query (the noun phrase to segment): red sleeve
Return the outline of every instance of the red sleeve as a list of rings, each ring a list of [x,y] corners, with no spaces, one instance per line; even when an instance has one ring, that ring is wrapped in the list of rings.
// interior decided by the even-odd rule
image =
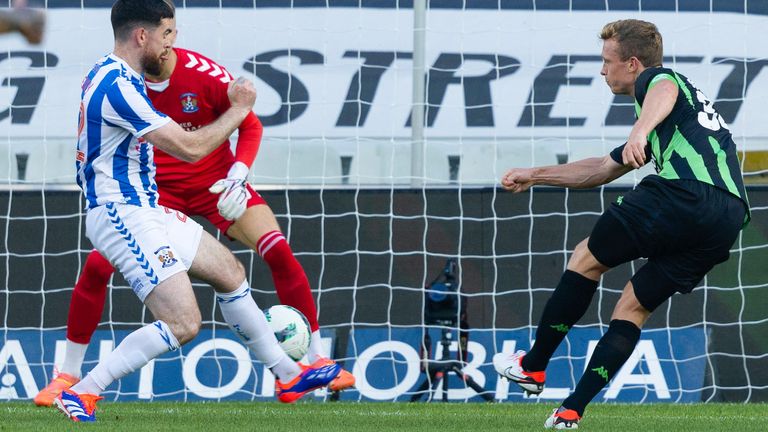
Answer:
[[[259,148],[263,132],[263,127],[258,117],[251,111],[239,126],[239,134],[236,147],[235,157],[236,161],[242,162],[249,167],[253,164]]]
[[[239,132],[235,153],[235,160],[243,163],[250,168],[256,157],[262,139],[263,127],[257,116],[252,111],[245,118],[238,128]],[[214,78],[208,87],[215,105],[215,110],[218,117],[231,107],[227,92],[229,84]],[[228,71],[223,67],[221,67],[222,72],[231,77]]]

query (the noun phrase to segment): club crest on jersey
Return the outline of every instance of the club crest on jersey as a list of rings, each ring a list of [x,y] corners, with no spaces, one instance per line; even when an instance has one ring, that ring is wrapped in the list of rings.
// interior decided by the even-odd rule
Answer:
[[[199,111],[197,96],[195,93],[188,92],[181,95],[180,98],[180,102],[182,106],[182,111],[185,113],[193,113]]]
[[[172,251],[169,246],[162,246],[158,249],[154,253],[161,263],[163,268],[166,268],[171,266],[178,262],[178,261],[174,256]]]

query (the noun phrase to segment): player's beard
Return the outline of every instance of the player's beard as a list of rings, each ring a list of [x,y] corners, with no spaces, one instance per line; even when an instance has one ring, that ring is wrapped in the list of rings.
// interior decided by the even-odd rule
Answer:
[[[148,53],[144,53],[141,59],[141,63],[145,73],[153,76],[157,76],[161,75],[162,71],[162,65],[161,61],[160,56],[153,56]]]

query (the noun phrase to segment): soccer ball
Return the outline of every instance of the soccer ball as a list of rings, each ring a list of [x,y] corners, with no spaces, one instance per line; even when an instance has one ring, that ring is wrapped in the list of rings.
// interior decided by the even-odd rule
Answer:
[[[297,361],[304,357],[309,348],[311,335],[309,324],[305,316],[299,311],[292,307],[284,305],[275,305],[265,310],[264,313],[269,324],[275,335],[280,346],[290,358]]]

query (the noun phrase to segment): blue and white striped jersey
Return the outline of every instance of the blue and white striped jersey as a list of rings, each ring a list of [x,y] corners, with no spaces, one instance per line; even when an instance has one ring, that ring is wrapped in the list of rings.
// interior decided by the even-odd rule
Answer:
[[[143,77],[117,56],[111,54],[99,60],[83,81],[78,126],[78,137],[76,161],[77,182],[85,194],[87,208],[93,208],[110,202],[155,207],[157,202],[157,187],[155,181],[155,169],[152,146],[142,136],[168,123],[171,119],[156,110],[147,96]]]

